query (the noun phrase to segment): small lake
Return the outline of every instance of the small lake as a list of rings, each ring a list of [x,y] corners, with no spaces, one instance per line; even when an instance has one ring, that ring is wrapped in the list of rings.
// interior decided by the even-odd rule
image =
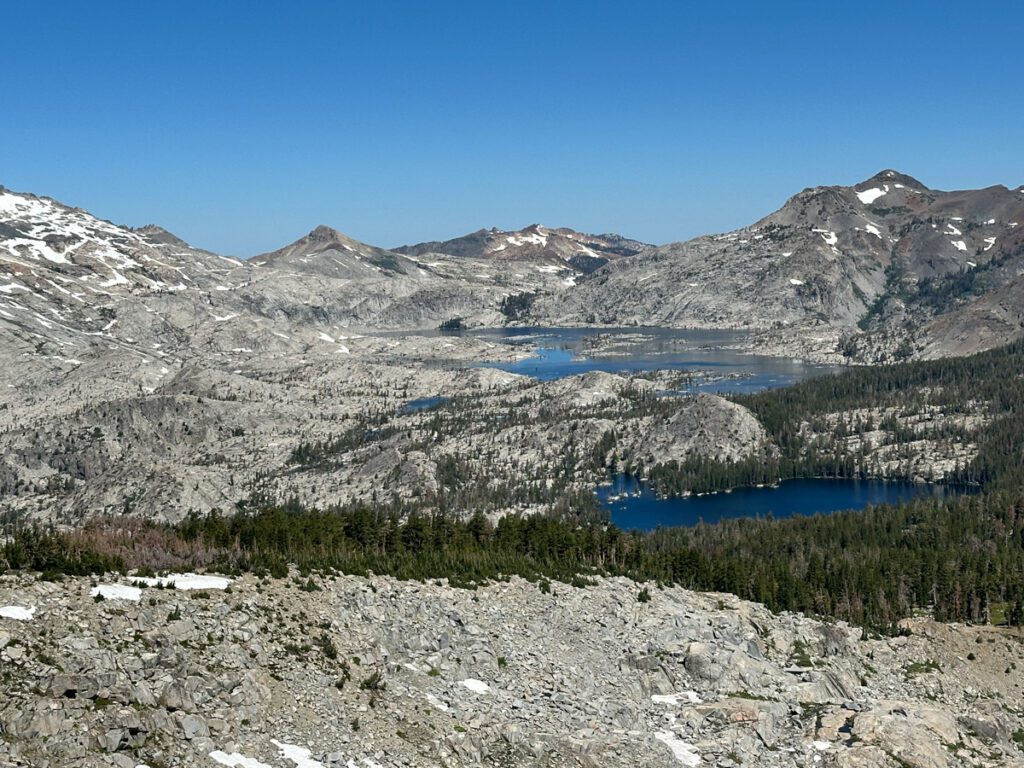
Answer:
[[[670,370],[696,373],[692,381],[666,394],[686,392],[744,393],[785,386],[803,379],[836,371],[835,367],[816,365],[790,358],[762,356],[741,352],[729,348],[746,340],[747,334],[738,331],[684,330],[653,328],[502,328],[469,332],[473,336],[503,343],[530,347],[535,352],[532,356],[514,362],[486,363],[482,365],[547,381],[593,371],[621,374],[659,370]]]
[[[401,412],[407,414],[436,409],[448,402],[450,398],[442,396],[432,396],[412,399],[405,402],[401,408]]]
[[[944,497],[965,491],[940,485],[918,484],[901,481],[820,479],[795,479],[782,482],[778,487],[745,487],[722,493],[676,498],[659,498],[648,485],[630,476],[620,475],[609,485],[600,486],[596,492],[603,507],[610,512],[612,523],[625,530],[652,530],[659,527],[692,526],[702,521],[709,524],[732,518],[763,517],[770,514],[777,518],[799,515],[827,514],[845,510],[859,510],[871,505],[893,504],[921,497]]]

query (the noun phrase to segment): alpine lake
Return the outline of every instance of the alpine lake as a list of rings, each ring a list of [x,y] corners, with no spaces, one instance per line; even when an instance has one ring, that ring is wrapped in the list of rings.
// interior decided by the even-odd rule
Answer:
[[[812,364],[792,358],[757,355],[740,350],[747,335],[740,331],[682,330],[655,328],[522,328],[492,329],[464,332],[486,340],[529,348],[530,354],[512,362],[478,364],[547,381],[594,371],[623,374],[657,371],[685,372],[680,387],[659,393],[663,396],[677,396],[701,392],[728,395],[788,386],[806,378],[834,374],[842,368]],[[946,486],[898,481],[811,478],[786,480],[772,487],[743,487],[720,493],[661,498],[644,480],[621,474],[597,488],[597,497],[615,525],[626,530],[652,530],[660,527],[697,525],[736,518],[825,514],[908,501],[918,497],[941,497],[963,491]],[[406,411],[429,409],[445,404],[441,396],[408,402]]]

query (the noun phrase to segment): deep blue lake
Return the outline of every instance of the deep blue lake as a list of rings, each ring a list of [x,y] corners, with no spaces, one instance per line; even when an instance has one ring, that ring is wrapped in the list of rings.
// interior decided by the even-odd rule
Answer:
[[[800,479],[784,481],[776,488],[738,488],[730,492],[680,498],[658,498],[649,486],[629,476],[620,475],[609,485],[600,486],[596,492],[603,506],[610,511],[612,523],[625,530],[652,530],[659,527],[688,526],[701,522],[714,523],[725,519],[773,515],[777,518],[864,508],[870,505],[892,504],[923,496],[940,498],[964,491],[943,486],[895,481],[862,480]]]
[[[602,328],[502,328],[470,332],[474,336],[509,344],[527,346],[535,352],[532,356],[515,362],[487,363],[483,365],[547,381],[593,371],[623,374],[657,370],[670,370],[696,372],[694,380],[680,391],[690,392],[741,393],[786,386],[806,378],[836,371],[834,367],[811,364],[790,358],[752,355],[729,348],[747,338],[745,333],[736,331],[684,330],[653,328],[606,329]]]

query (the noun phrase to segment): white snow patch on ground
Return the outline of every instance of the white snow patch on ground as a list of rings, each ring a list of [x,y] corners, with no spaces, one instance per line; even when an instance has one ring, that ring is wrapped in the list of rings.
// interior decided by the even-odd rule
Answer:
[[[324,764],[312,758],[311,750],[295,745],[280,742],[275,739],[270,740],[279,750],[281,757],[294,763],[297,768],[325,768]]]
[[[793,254],[792,250],[791,252],[783,252],[782,255],[783,257],[787,257],[787,258],[793,255]]]
[[[101,287],[112,287],[118,285],[125,285],[129,284],[129,280],[116,270],[112,270],[114,276],[100,284]]]
[[[983,251],[989,251],[994,245],[996,241],[997,237],[989,237],[984,239],[985,244],[986,242],[986,246]]]
[[[231,583],[232,579],[228,577],[204,574],[185,573],[154,577],[141,577],[133,579],[149,586],[170,586],[176,589],[181,590],[226,589]]]
[[[253,758],[246,757],[237,752],[230,753],[226,753],[220,750],[216,750],[209,753],[209,757],[219,764],[233,768],[271,768],[271,766]]]
[[[556,273],[566,268],[560,266],[554,265],[545,265],[536,267],[537,271],[544,273]]]
[[[816,740],[811,743],[811,745],[815,750],[820,751],[826,751],[830,749],[832,745],[829,741]]]
[[[34,614],[37,609],[36,607],[8,606],[4,606],[0,608],[0,617],[21,621],[29,621],[33,619]]]
[[[104,598],[110,600],[126,600],[138,602],[141,597],[141,589],[137,587],[118,584],[101,584],[91,590],[90,595],[94,597],[100,595]]]
[[[238,317],[238,314],[229,314],[224,316],[220,316],[214,315],[212,319],[216,322],[225,322],[229,321]]]
[[[547,245],[548,237],[541,234],[532,234],[521,237],[510,236],[506,238],[507,242],[515,246],[522,246],[528,244],[538,245],[543,247]]]
[[[428,704],[442,712],[448,712],[451,708],[439,699],[433,694],[427,692],[426,697]]]
[[[874,235],[880,239],[882,238],[881,232],[875,225],[871,224],[867,224],[865,227],[865,231],[869,233]]]
[[[996,223],[996,221],[993,217],[993,219],[990,219],[985,222],[986,225],[992,225]]]
[[[883,188],[873,188],[856,193],[861,202],[866,205],[871,203],[888,193],[888,184]]]
[[[962,240],[955,241],[951,241],[951,243],[957,250],[965,252],[967,251],[966,243]]]
[[[965,262],[967,266],[973,268],[977,266],[978,265],[974,262],[970,261]]]
[[[946,234],[957,236],[963,235],[962,234],[961,230],[954,226],[950,223],[947,223],[947,226],[950,231]]]
[[[674,757],[683,765],[692,767],[700,764],[701,759],[694,747],[678,738],[676,735],[668,731],[659,731],[653,735],[658,740],[664,743],[671,751]]]
[[[814,228],[812,231],[821,235],[826,244],[832,246],[836,245],[838,239],[836,233],[832,231]]]
[[[329,335],[323,332],[319,332],[319,337],[320,339],[329,343],[335,343],[335,339]]]
[[[789,282],[791,283],[789,284],[796,286],[800,286],[805,284],[803,280],[798,279],[794,278],[790,278]]]
[[[664,695],[656,694],[651,696],[652,702],[664,704],[672,706],[677,706],[680,702],[684,701],[691,704],[698,704],[702,701],[694,691],[688,690],[677,693]]]
[[[462,685],[473,692],[480,694],[485,694],[490,692],[491,688],[486,682],[472,678],[468,678],[458,682]]]

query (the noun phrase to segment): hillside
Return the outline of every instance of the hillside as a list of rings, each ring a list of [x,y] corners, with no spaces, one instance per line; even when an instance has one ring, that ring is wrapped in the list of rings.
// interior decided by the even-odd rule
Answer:
[[[799,353],[841,352],[862,360],[961,354],[1005,343],[1021,334],[1022,316],[1018,273],[1024,259],[1024,187],[1014,190],[999,186],[979,190],[948,192],[933,190],[909,176],[888,169],[857,185],[816,187],[799,192],[780,209],[745,229],[652,248],[632,258],[606,265],[572,291],[537,300],[530,317],[536,323],[750,328],[769,341]]]
[[[4,765],[155,766],[274,768],[393,768],[400,765],[585,766],[804,766],[941,768],[1021,765],[1022,693],[1010,670],[1017,664],[1020,636],[1016,632],[910,620],[899,638],[872,638],[846,625],[773,612],[727,595],[703,594],[646,584],[649,601],[639,600],[641,585],[622,579],[601,579],[581,588],[555,582],[546,591],[520,578],[471,590],[379,577],[301,576],[277,579],[188,577],[136,582],[105,577],[97,587],[81,577],[56,584],[22,576],[0,578],[0,655],[3,661],[0,760]]]

